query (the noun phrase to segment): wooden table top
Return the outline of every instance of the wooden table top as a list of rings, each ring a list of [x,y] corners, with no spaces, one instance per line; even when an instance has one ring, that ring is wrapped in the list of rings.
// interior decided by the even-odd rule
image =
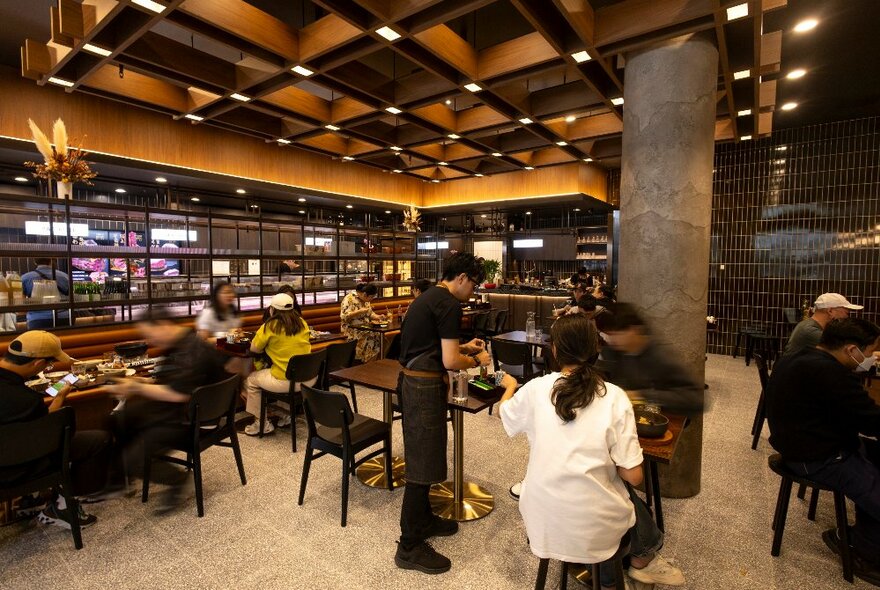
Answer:
[[[355,329],[372,332],[383,333],[400,330],[401,326],[401,322],[395,320],[395,321],[389,323],[383,327],[379,325],[371,323],[367,323],[357,326],[350,326]]]
[[[234,348],[227,348],[225,340],[218,338],[216,341],[217,350],[228,356],[244,358],[258,356],[263,353],[251,353],[249,348],[242,350]],[[314,345],[338,340],[343,341],[348,338],[342,333],[327,333],[310,339],[310,344]]]
[[[476,309],[467,309],[462,311],[463,318],[474,315],[486,314],[491,312],[495,308],[478,308]]]
[[[643,451],[644,458],[660,463],[669,464],[674,454],[683,429],[687,421],[687,417],[671,414],[664,414],[669,420],[669,430],[672,434],[672,440],[664,444],[656,444],[656,439],[645,438],[639,437],[639,441]]]
[[[493,337],[493,339],[501,340],[520,343],[524,343],[541,346],[545,345],[549,343],[549,335],[545,333],[540,339],[536,338],[528,338],[525,331],[511,331],[513,332],[504,333]]]

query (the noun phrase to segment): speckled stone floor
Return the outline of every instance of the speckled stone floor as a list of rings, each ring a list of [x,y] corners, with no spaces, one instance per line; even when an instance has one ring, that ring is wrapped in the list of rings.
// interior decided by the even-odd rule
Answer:
[[[533,587],[538,561],[529,552],[517,506],[506,491],[524,472],[528,450],[525,438],[507,439],[496,416],[466,415],[465,476],[489,489],[496,497],[496,508],[486,519],[464,524],[456,536],[436,540],[435,546],[453,560],[451,572],[435,577],[396,569],[393,560],[402,492],[371,489],[352,481],[348,527],[339,527],[340,462],[329,456],[314,463],[304,506],[296,505],[303,453],[291,454],[287,430],[261,440],[241,436],[248,484],[240,486],[230,450],[215,448],[204,454],[206,517],[197,519],[193,498],[172,513],[159,517],[137,498],[121,498],[88,507],[100,520],[83,533],[85,549],[75,552],[68,531],[31,521],[0,528],[0,589],[84,588],[145,589],[259,588],[386,589],[402,588],[495,590]],[[770,557],[770,526],[779,480],[766,466],[771,450],[764,437],[757,451],[751,451],[749,431],[758,393],[758,379],[754,366],[746,368],[742,360],[712,355],[706,365],[711,408],[706,417],[702,491],[696,498],[664,501],[668,537],[662,554],[675,559],[686,575],[690,590],[874,588],[858,579],[853,587],[843,581],[837,560],[821,541],[820,533],[834,524],[831,497],[821,497],[817,523],[806,520],[807,504],[793,497],[780,558]],[[358,396],[362,414],[381,417],[381,395],[364,389]],[[395,451],[402,453],[399,423],[395,423]],[[548,589],[556,583],[555,567],[548,578]],[[304,427],[298,433],[304,448]]]

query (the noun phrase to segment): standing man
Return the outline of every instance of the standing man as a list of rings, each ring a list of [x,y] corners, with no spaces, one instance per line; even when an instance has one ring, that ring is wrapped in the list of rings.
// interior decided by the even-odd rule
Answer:
[[[850,310],[862,310],[863,306],[851,304],[845,297],[837,293],[824,293],[818,297],[814,304],[814,312],[812,317],[805,319],[798,323],[790,336],[782,356],[788,356],[806,348],[813,348],[819,344],[824,329],[833,319],[844,319],[848,317]]]
[[[394,562],[399,568],[416,570],[429,574],[439,574],[450,570],[451,560],[437,552],[425,541],[432,536],[450,536],[458,531],[458,522],[441,519],[432,513],[429,500],[430,485],[447,480],[447,392],[446,371],[468,369],[488,365],[490,358],[482,341],[475,339],[463,345],[459,341],[461,314],[460,303],[470,298],[476,285],[483,281],[482,261],[471,254],[459,252],[447,259],[440,282],[423,293],[410,305],[402,327],[400,362],[403,366],[398,386],[403,418],[403,432],[406,463],[406,481],[400,521],[401,534]]]
[[[23,295],[28,298],[32,296],[35,280],[55,280],[60,296],[69,296],[69,278],[68,274],[53,267],[51,258],[35,258],[36,268],[32,271],[28,272],[21,276]],[[49,309],[39,311],[28,311],[26,315],[28,330],[51,328],[57,326],[69,325],[69,311],[57,311],[57,322],[53,321],[53,312]]]

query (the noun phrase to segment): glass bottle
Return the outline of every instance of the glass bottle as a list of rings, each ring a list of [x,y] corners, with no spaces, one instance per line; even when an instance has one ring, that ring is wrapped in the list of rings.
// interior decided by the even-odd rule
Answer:
[[[526,336],[529,340],[535,338],[535,331],[536,327],[535,316],[535,312],[529,311],[531,312],[527,312],[527,317],[525,325]]]

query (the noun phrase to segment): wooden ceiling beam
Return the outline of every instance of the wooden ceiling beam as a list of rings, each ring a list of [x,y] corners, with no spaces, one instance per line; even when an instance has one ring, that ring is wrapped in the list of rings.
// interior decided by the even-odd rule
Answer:
[[[287,60],[282,56],[217,27],[198,18],[180,11],[175,11],[167,15],[166,20],[190,31],[207,37],[226,46],[281,68],[287,66]]]
[[[52,43],[58,44],[72,48],[76,43],[76,39],[70,36],[61,33],[60,14],[58,7],[50,7],[50,26],[51,34],[50,39]]]
[[[727,99],[729,131],[731,133],[731,137],[736,136],[737,128],[737,113],[734,95],[732,89],[733,73],[730,66],[725,29],[724,25],[726,21],[726,14],[721,8],[720,0],[714,0],[714,23],[718,49],[719,53],[720,74],[723,80],[724,93]],[[719,131],[716,125],[716,136]]]
[[[708,28],[712,26],[715,8],[713,0],[626,0],[595,10],[594,45],[601,53],[603,47],[638,38],[651,38],[653,33],[661,33],[665,30],[676,30],[682,25],[696,21],[705,22],[708,16]]]
[[[509,119],[497,111],[487,106],[481,105],[472,108],[457,112],[457,123],[454,130],[459,133],[506,124],[509,124]]]
[[[117,68],[108,64],[96,69],[84,84],[90,87],[117,95],[160,106],[178,113],[187,112],[189,105],[189,96],[186,90],[180,87],[137,72],[127,72],[124,78],[119,77]]]
[[[409,17],[402,19],[398,24],[412,35],[416,34],[438,25],[452,21],[460,17],[474,12],[498,0],[443,0],[443,2],[435,4]]]
[[[355,0],[356,3],[373,14],[383,22],[390,23],[398,21],[409,17],[423,10],[442,3],[442,0]]]
[[[198,85],[198,82],[203,82],[211,89],[236,88],[236,74],[234,65],[221,59],[153,32],[147,32],[127,47],[123,55],[135,58],[141,62],[154,65],[166,71],[177,71],[184,75],[187,80],[193,80],[190,85]]]
[[[335,100],[331,102],[331,114],[330,121],[333,123],[340,123],[374,112],[373,108],[350,97],[346,96]]]
[[[358,4],[349,0],[312,0],[313,3],[330,12],[335,14],[354,26],[366,31],[370,31],[381,25],[381,19],[374,15]]]
[[[478,76],[478,54],[470,44],[445,25],[441,24],[414,35],[413,39],[426,49],[451,66],[470,80],[476,80]]]
[[[492,78],[510,72],[557,59],[559,55],[540,33],[534,32],[484,49],[478,53],[477,68],[477,81]]]
[[[600,137],[621,134],[623,129],[622,121],[613,112],[580,118],[570,123],[562,121],[547,124],[556,134],[562,136],[570,143],[587,139],[592,139]]]
[[[299,62],[308,62],[347,45],[352,42],[364,36],[364,32],[335,14],[329,14],[299,30]]]
[[[271,93],[261,96],[259,100],[282,107],[292,112],[300,113],[313,119],[327,123],[331,122],[331,108],[329,102],[293,86],[288,86]]]

